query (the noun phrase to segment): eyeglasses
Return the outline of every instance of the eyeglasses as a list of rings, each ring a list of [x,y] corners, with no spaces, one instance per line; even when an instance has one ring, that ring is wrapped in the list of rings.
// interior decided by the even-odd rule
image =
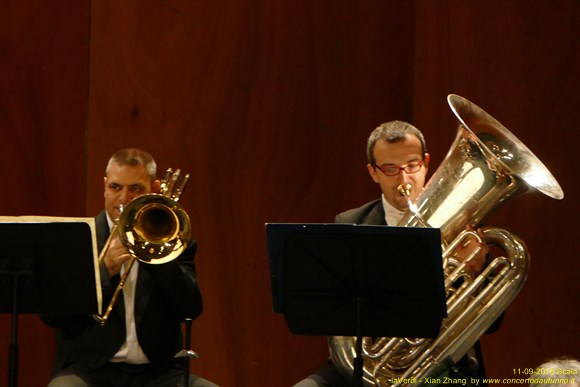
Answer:
[[[379,166],[375,164],[374,166],[380,170],[384,174],[387,176],[394,176],[399,175],[403,169],[407,174],[412,174],[418,172],[424,164],[423,159],[422,161],[409,163],[404,166]]]

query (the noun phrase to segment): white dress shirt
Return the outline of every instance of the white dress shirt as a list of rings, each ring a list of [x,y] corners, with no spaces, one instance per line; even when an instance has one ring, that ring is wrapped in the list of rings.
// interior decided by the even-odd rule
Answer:
[[[405,214],[406,212],[401,211],[388,203],[383,194],[382,197],[382,201],[383,207],[385,214],[385,220],[387,225],[392,226],[396,226]]]

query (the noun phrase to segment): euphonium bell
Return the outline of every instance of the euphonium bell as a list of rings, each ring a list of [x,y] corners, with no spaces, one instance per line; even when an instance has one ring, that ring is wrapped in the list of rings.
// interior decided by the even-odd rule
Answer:
[[[186,248],[191,238],[191,229],[189,217],[178,201],[181,194],[189,178],[188,174],[182,177],[179,169],[174,172],[169,168],[161,184],[161,192],[142,195],[129,202],[124,208],[111,231],[110,235],[99,256],[99,264],[104,259],[112,239],[118,236],[131,255],[131,258],[103,316],[92,315],[103,327],[111,313],[134,263],[135,259],[148,264],[163,264],[171,261],[178,257]]]
[[[479,238],[475,232],[466,229],[467,225],[476,229],[488,214],[511,199],[527,192],[536,191],[556,199],[563,199],[563,192],[556,180],[538,158],[518,139],[494,118],[473,103],[457,95],[448,95],[448,103],[459,121],[457,136],[446,157],[414,203],[410,203],[409,210],[397,226],[434,227],[441,229],[448,317],[444,319],[440,333],[436,339],[406,338],[363,338],[362,349],[364,362],[363,377],[365,386],[380,386],[421,385],[426,376],[434,377],[461,359],[509,305],[524,285],[529,268],[529,256],[526,245],[516,236],[500,228],[484,228],[486,243],[498,245],[507,255],[494,258],[475,279],[464,270],[464,264],[454,258],[455,247],[467,238]],[[329,340],[331,357],[341,372],[348,378],[353,374],[356,338],[332,336]],[[402,186],[398,191],[407,197],[412,187]]]

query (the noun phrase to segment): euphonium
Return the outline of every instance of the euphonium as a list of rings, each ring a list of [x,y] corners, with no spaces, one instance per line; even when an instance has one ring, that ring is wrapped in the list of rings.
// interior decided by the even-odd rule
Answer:
[[[110,235],[99,256],[99,264],[103,260],[113,238],[118,237],[131,255],[131,259],[128,263],[108,306],[103,316],[92,315],[101,325],[105,325],[136,259],[146,264],[163,264],[171,261],[179,256],[187,246],[191,237],[191,229],[189,217],[178,201],[183,190],[189,178],[188,174],[182,177],[179,169],[174,172],[169,168],[161,184],[160,194],[155,193],[145,194],[135,198],[124,207],[118,219],[112,229]]]
[[[563,199],[563,192],[556,180],[538,158],[519,140],[493,117],[471,102],[457,95],[448,95],[448,102],[459,123],[456,138],[446,157],[415,202],[410,204],[410,210],[397,226],[434,227],[441,229],[448,316],[444,320],[439,334],[436,339],[404,338],[363,338],[362,349],[364,363],[363,376],[365,386],[396,386],[423,383],[425,377],[436,377],[451,365],[461,359],[509,305],[524,285],[529,269],[529,255],[525,245],[521,239],[505,230],[497,228],[484,228],[486,243],[499,246],[507,255],[494,258],[477,278],[472,278],[454,256],[456,247],[468,238],[479,238],[476,233],[466,228],[477,228],[489,213],[511,199],[531,191],[537,191],[555,199]],[[329,337],[330,354],[334,362],[345,377],[352,378],[356,337]],[[409,196],[408,187],[401,187],[400,194]]]

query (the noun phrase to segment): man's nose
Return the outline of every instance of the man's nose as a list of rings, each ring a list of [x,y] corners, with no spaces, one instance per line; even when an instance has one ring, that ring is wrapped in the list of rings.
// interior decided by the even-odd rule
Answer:
[[[132,198],[131,193],[128,189],[124,188],[121,192],[119,196],[119,202],[122,204],[127,204]]]
[[[405,183],[410,182],[409,175],[404,169],[401,169],[399,174],[397,176],[399,183]]]

